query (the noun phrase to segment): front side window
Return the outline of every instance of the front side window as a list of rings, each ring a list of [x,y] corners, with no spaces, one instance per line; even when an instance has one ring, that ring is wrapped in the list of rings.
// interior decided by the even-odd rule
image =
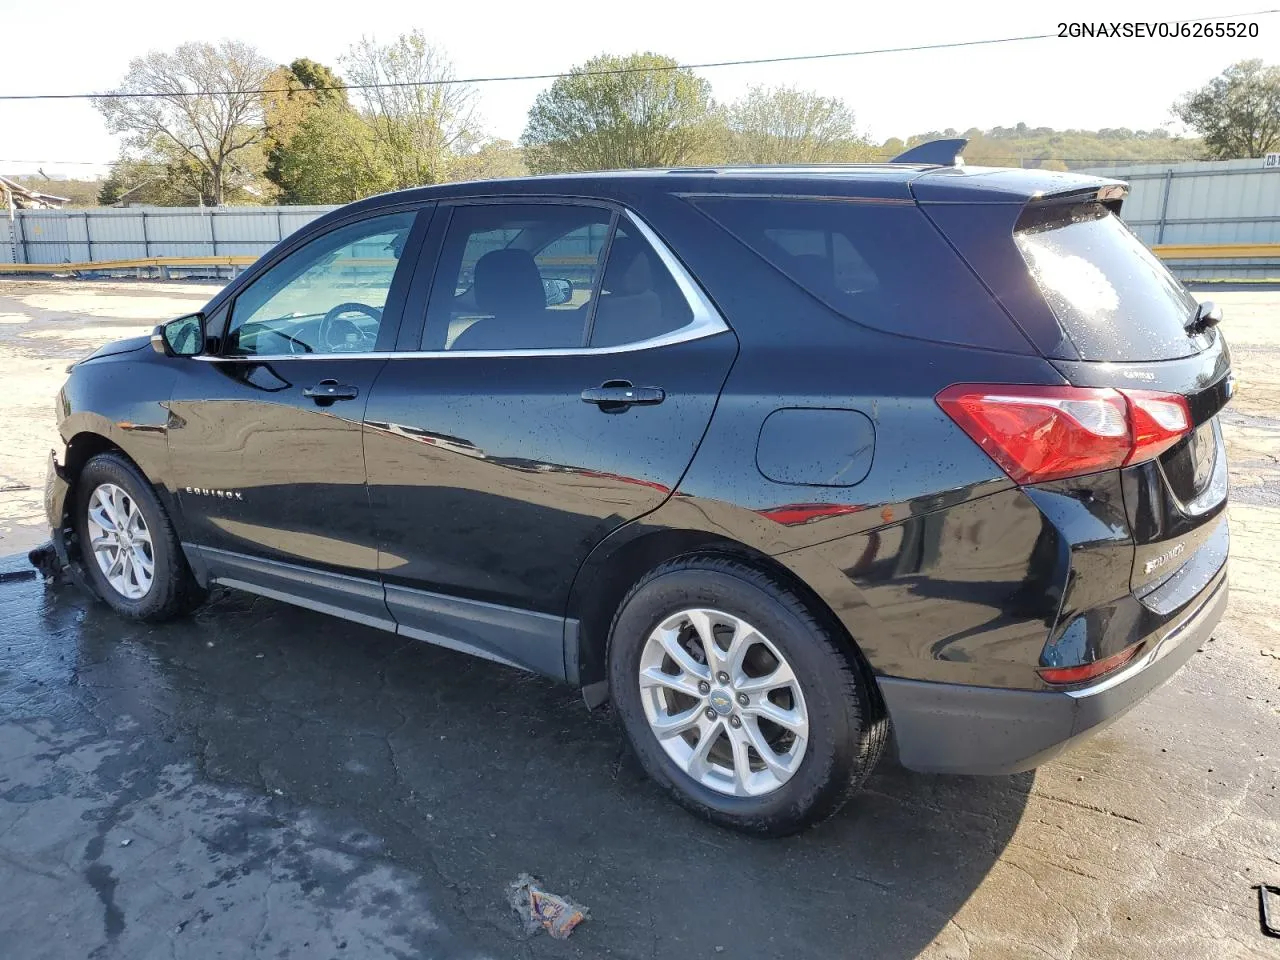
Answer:
[[[335,229],[305,244],[260,276],[235,299],[223,354],[241,356],[363,353],[375,350],[392,281],[416,213],[410,211],[366,219]]]

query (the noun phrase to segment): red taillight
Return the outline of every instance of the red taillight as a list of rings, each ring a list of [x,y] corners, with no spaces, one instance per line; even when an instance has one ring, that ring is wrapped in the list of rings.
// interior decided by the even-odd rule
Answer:
[[[944,389],[935,399],[940,406],[1016,483],[1034,483],[1100,471],[1154,458],[1180,440],[1191,428],[1189,409],[1183,396],[1146,391],[1066,386],[959,384]]]
[[[1133,659],[1142,647],[1140,642],[1114,655],[1086,664],[1069,667],[1053,668],[1039,668],[1038,673],[1046,682],[1056,684],[1073,684],[1095,679],[1120,668]]]
[[[1191,418],[1187,402],[1183,396],[1141,390],[1123,390],[1129,402],[1131,427],[1133,438],[1133,449],[1125,463],[1137,463],[1156,458],[1183,438],[1191,430]]]

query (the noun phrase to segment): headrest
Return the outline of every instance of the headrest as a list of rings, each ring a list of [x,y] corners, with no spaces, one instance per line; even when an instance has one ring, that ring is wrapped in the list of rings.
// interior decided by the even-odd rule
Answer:
[[[540,274],[532,255],[525,250],[508,248],[487,253],[476,262],[474,270],[474,289],[477,306],[481,311],[496,316],[542,312],[546,306],[546,297]]]

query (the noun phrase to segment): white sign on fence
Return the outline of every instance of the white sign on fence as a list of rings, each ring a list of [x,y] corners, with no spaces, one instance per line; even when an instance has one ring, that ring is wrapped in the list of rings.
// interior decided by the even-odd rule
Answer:
[[[1280,153],[1274,152],[1265,154],[1264,159],[1264,169],[1280,169]]]

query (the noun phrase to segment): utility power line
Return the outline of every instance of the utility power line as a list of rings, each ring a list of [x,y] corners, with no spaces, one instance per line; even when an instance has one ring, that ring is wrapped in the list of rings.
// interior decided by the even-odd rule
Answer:
[[[603,76],[635,73],[666,72],[685,69],[706,69],[815,61],[899,53],[934,51],[997,45],[1056,38],[1057,33],[1042,33],[1018,36],[836,52],[717,61],[645,67],[626,67],[586,71],[490,76],[422,81],[387,82],[306,88],[318,92],[328,90],[357,90],[474,84],[537,80],[552,80],[570,76]],[[289,93],[290,88],[233,89],[130,93],[119,91],[91,93],[43,94],[0,94],[0,101],[22,101],[188,97],[236,94]],[[1220,14],[1164,22],[1168,23],[1223,22],[1258,17],[1280,13],[1280,7],[1224,16]]]
[[[427,86],[439,86],[556,79],[571,76],[600,76],[751,65],[758,65],[843,58],[880,54],[910,52],[991,45],[1050,38],[1055,34],[1035,34],[1014,37],[877,49],[684,64],[616,68],[586,71],[491,76],[447,79],[308,87],[309,91],[382,89]],[[246,94],[289,93],[291,88],[271,88],[236,90],[210,90],[130,93],[114,91],[99,93],[1,95],[0,101],[19,100],[44,100],[185,97],[219,95],[231,93]]]

